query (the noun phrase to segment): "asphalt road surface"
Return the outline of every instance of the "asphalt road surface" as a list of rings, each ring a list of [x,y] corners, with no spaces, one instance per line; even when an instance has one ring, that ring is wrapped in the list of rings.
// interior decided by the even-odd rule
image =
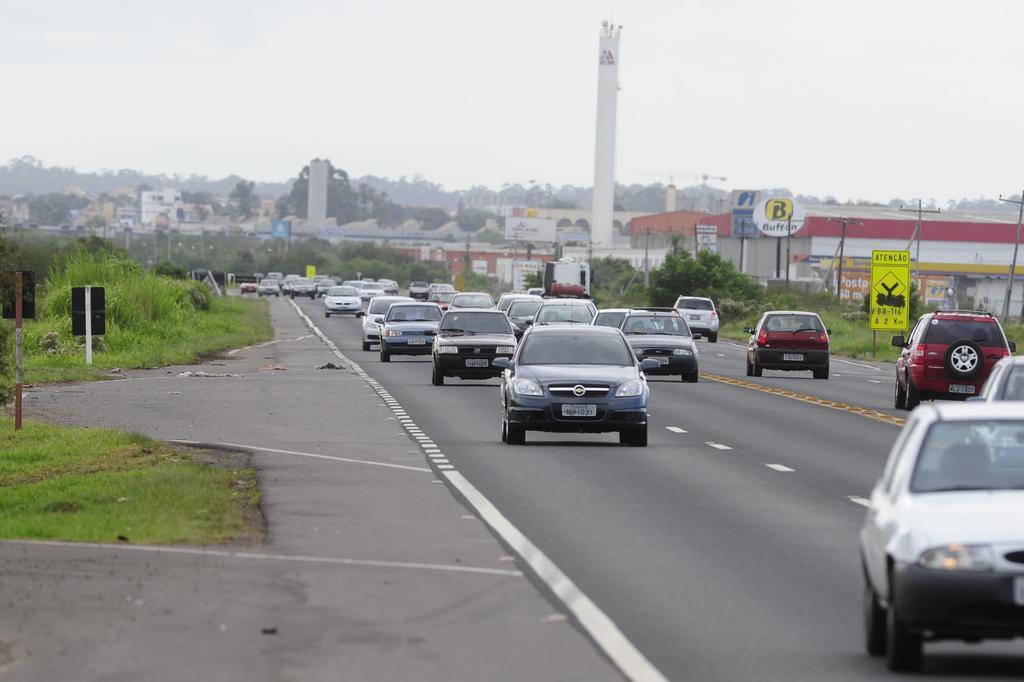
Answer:
[[[392,359],[380,364],[377,352],[360,351],[360,323],[352,318],[324,318],[318,302],[301,302],[300,306],[341,350],[386,387],[461,472],[580,587],[667,678],[703,680],[872,680],[886,674],[883,662],[863,653],[860,608],[862,583],[856,542],[865,501],[900,428],[891,418],[904,416],[892,409],[892,366],[833,359],[831,380],[812,380],[810,373],[766,372],[764,378],[746,378],[743,347],[729,341],[702,344],[701,371],[718,379],[689,384],[666,378],[652,380],[650,443],[646,449],[619,447],[616,436],[528,433],[526,447],[509,447],[500,442],[498,381],[449,381],[443,388],[430,385],[430,357]],[[977,644],[943,643],[927,646],[924,679],[1021,679],[1024,674],[1024,650],[1018,642]],[[782,388],[787,395],[765,393]]]

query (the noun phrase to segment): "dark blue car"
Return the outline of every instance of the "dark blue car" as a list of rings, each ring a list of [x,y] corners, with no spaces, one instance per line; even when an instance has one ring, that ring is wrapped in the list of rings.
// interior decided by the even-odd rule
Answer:
[[[642,371],[659,367],[654,360],[639,361],[619,329],[585,326],[532,327],[525,335],[512,359],[495,359],[494,365],[505,370],[502,379],[502,440],[509,444],[524,444],[527,430],[584,433],[619,432],[620,444],[646,447],[649,389]]]
[[[426,355],[431,353],[433,343],[442,314],[439,307],[432,303],[398,303],[390,306],[381,325],[380,338],[380,358],[382,362],[389,362],[391,355]]]

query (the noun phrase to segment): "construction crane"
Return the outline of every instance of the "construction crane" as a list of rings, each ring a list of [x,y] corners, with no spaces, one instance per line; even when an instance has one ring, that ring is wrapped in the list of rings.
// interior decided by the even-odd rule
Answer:
[[[708,187],[708,180],[713,180],[722,182],[726,182],[728,178],[721,176],[714,176],[706,173],[698,175],[694,178],[702,181],[701,184],[702,187]]]

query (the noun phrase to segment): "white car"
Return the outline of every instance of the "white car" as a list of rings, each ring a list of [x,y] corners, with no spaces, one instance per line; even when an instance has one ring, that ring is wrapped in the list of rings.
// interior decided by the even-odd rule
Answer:
[[[449,309],[469,308],[480,309],[487,309],[494,308],[495,304],[490,294],[483,292],[463,292],[455,295],[452,299],[449,305]]]
[[[973,642],[983,639],[1024,637],[1024,412],[1019,403],[973,403],[924,405],[915,409],[893,446],[882,476],[871,495],[868,513],[860,534],[860,551],[865,574],[864,609],[865,644],[870,655],[886,656],[890,670],[915,670],[921,666],[924,642],[951,638]]]
[[[386,294],[391,295],[397,295],[399,291],[398,283],[394,280],[388,279],[379,279],[377,283],[379,283],[385,290]]]
[[[328,318],[332,315],[352,314],[359,318],[363,314],[362,303],[357,289],[350,286],[334,286],[327,291],[324,297],[324,301],[325,317]]]
[[[360,296],[363,302],[367,302],[372,298],[386,295],[383,286],[375,282],[364,282],[360,290]]]
[[[379,343],[382,324],[385,316],[392,304],[413,302],[413,298],[401,296],[388,296],[378,295],[369,302],[362,324],[362,350],[367,351],[371,350],[371,345]]]
[[[717,342],[720,322],[718,314],[712,299],[704,297],[686,296],[680,296],[673,306],[678,314],[685,319],[691,330],[695,333],[699,333],[711,343]]]
[[[969,401],[979,400],[988,402],[1001,401],[1024,401],[1024,356],[1010,356],[1004,358],[995,364],[978,398],[968,398]]]

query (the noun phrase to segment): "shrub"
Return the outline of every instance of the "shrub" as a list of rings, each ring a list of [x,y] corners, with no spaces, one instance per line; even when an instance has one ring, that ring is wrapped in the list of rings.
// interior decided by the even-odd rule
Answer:
[[[0,321],[0,405],[5,404],[9,401],[12,396],[13,382],[13,333],[10,327],[6,322]]]

